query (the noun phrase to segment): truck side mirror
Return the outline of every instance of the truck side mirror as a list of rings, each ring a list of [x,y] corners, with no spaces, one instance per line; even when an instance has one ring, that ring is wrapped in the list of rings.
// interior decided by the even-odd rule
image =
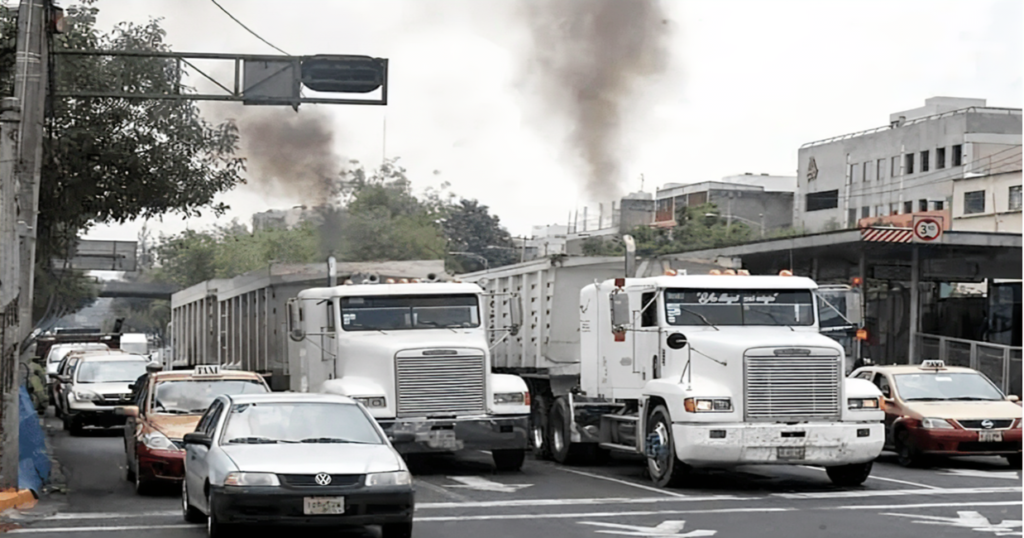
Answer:
[[[298,298],[290,298],[287,302],[287,328],[289,336],[293,341],[300,342],[304,339],[305,335],[304,331],[301,326],[301,321],[300,304]]]
[[[516,336],[522,326],[522,311],[520,302],[520,298],[518,294],[512,294],[509,299],[509,305],[511,326],[509,329],[511,335]]]
[[[624,293],[620,292],[611,294],[611,324],[613,329],[625,326],[630,323],[630,310],[629,297],[628,293]]]

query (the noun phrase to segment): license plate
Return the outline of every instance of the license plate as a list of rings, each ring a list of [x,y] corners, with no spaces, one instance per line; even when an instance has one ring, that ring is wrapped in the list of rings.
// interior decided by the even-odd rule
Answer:
[[[979,434],[979,442],[1002,442],[1002,432],[996,431],[980,431]]]
[[[458,450],[460,447],[454,431],[450,430],[434,430],[429,433],[427,440],[427,445],[432,448],[452,450]]]
[[[336,515],[345,513],[345,508],[344,497],[304,497],[304,515]]]
[[[805,447],[777,447],[777,458],[781,460],[799,460],[805,458]]]

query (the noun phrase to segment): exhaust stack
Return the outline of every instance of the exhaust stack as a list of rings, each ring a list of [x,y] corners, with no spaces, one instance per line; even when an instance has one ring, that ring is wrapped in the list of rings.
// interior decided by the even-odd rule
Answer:
[[[626,249],[625,256],[625,274],[626,278],[634,278],[636,275],[636,247],[634,239],[632,236],[627,234],[622,237]]]

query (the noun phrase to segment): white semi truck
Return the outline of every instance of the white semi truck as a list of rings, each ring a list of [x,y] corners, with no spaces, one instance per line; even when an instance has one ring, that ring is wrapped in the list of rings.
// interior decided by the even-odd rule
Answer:
[[[862,484],[884,444],[882,399],[876,387],[865,380],[845,378],[843,346],[819,333],[814,281],[796,276],[745,276],[729,269],[715,274],[689,275],[672,271],[637,279],[631,254],[627,254],[625,272],[621,261],[574,259],[541,260],[458,277],[475,282],[501,298],[487,303],[495,370],[525,377],[531,389],[531,441],[536,454],[565,464],[579,459],[599,460],[611,450],[645,454],[652,481],[663,487],[684,484],[690,470],[697,467],[726,468],[750,464],[798,464],[824,466],[832,482],[846,486]],[[513,337],[499,336],[504,323],[519,309],[523,314],[523,330]]]
[[[300,374],[300,390],[346,395],[362,402],[382,427],[401,453],[450,452],[466,449],[490,451],[498,470],[519,470],[529,449],[527,436],[531,398],[525,381],[516,375],[492,373],[487,331],[480,311],[491,300],[478,285],[469,283],[400,281],[380,283],[375,278],[349,280],[341,286],[306,289],[288,301],[288,323],[291,339],[300,343],[298,365],[291,370]],[[509,320],[511,332],[517,324]]]

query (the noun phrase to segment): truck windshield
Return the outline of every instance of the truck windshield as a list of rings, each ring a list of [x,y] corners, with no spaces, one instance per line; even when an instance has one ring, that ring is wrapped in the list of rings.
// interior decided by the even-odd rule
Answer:
[[[809,326],[814,324],[814,302],[810,290],[773,290],[767,289],[743,290],[684,289],[670,289],[665,292],[666,319],[670,325],[682,326],[699,325],[731,326],[744,325],[773,326]]]
[[[480,326],[478,298],[475,294],[463,295],[426,295],[347,297],[341,298],[341,312],[343,329],[347,331],[404,330],[409,329],[462,328],[474,328]]]

